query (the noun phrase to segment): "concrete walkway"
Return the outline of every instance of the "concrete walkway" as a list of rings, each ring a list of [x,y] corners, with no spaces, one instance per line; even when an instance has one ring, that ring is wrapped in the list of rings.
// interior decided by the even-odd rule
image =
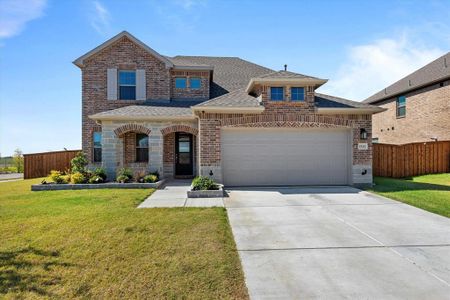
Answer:
[[[0,174],[0,182],[15,181],[19,180],[23,180],[23,173],[10,173],[8,174]]]
[[[450,291],[450,219],[398,202],[349,187],[328,187],[306,188],[256,188],[228,190],[230,197],[224,200],[244,272],[247,285],[251,299],[449,299]]]
[[[158,189],[138,206],[138,208],[172,207],[224,207],[223,198],[187,198],[187,192],[190,188],[191,180],[173,180],[166,183],[163,189]]]

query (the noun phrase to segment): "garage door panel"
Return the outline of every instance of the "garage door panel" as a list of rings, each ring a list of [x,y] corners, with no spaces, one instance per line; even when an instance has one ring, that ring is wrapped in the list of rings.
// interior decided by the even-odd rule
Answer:
[[[223,129],[221,138],[222,144],[222,165],[225,184],[241,186],[250,185],[302,185],[325,184],[347,184],[350,146],[349,141],[349,131],[342,129],[286,129],[235,128],[231,129]]]

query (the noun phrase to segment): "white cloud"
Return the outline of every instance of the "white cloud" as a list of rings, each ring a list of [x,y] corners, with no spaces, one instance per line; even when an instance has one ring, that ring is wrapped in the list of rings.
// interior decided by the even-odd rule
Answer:
[[[321,92],[328,93],[357,101],[361,101],[414,71],[435,59],[445,52],[440,49],[435,47],[423,45],[412,39],[403,33],[398,38],[380,39],[368,44],[355,46],[351,47],[348,52],[348,56],[340,66],[337,72],[324,87],[320,89]]]
[[[25,27],[26,23],[42,16],[46,5],[46,0],[0,0],[0,39],[7,38],[14,36],[20,33]]]
[[[104,35],[108,35],[110,31],[110,27],[111,17],[110,13],[106,7],[103,4],[98,1],[94,1],[92,2],[93,6],[93,13],[91,16],[91,24],[94,29],[100,34]]]

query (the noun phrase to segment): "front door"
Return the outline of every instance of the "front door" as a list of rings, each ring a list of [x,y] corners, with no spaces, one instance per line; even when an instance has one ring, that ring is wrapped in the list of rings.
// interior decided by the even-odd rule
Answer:
[[[192,146],[193,144],[192,135],[187,133],[181,133],[177,132],[175,138],[175,175],[180,175],[184,176],[193,175],[193,155]]]

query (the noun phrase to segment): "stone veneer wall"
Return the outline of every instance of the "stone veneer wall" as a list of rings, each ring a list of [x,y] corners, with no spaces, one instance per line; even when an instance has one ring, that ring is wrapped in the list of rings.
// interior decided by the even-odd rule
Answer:
[[[165,169],[164,158],[164,136],[161,130],[166,130],[166,134],[170,136],[173,132],[172,130],[176,130],[180,131],[192,129],[191,133],[197,130],[197,121],[163,122],[134,122],[132,127],[138,128],[141,126],[149,131],[149,164],[135,163],[129,163],[131,159],[126,157],[126,152],[124,152],[124,145],[123,138],[117,137],[115,131],[131,123],[119,121],[104,121],[102,124],[102,166],[106,169],[109,178],[115,178],[117,169],[124,166],[131,167],[136,173],[146,173],[156,171],[160,173],[161,177],[167,177],[174,174],[166,173],[167,169],[167,161]],[[121,136],[128,136],[126,133]]]

